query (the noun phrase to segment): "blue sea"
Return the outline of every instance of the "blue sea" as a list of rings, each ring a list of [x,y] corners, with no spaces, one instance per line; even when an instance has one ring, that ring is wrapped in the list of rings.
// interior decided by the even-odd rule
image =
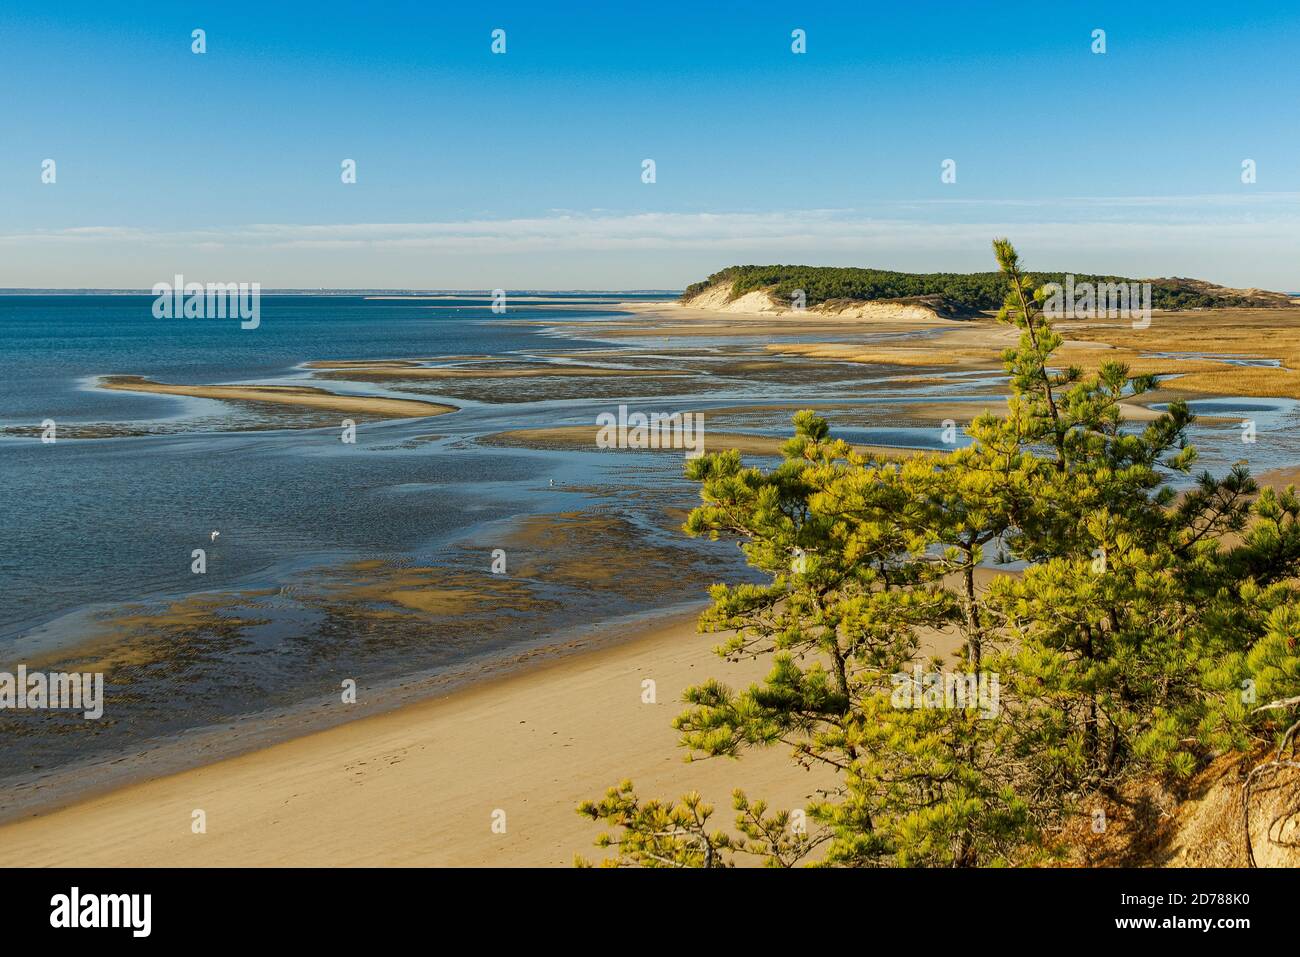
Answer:
[[[329,424],[302,429],[222,401],[104,390],[101,376],[135,375],[166,383],[310,384],[337,392],[441,400],[367,382],[312,380],[307,361],[465,357],[545,364],[558,348],[609,351],[610,343],[552,329],[553,322],[598,324],[619,314],[612,303],[638,297],[577,294],[517,300],[498,316],[484,296],[390,299],[343,295],[266,295],[258,329],[243,330],[235,320],[159,320],[144,295],[13,295],[0,297],[0,555],[0,672],[37,659],[106,671],[106,714],[98,722],[54,712],[4,712],[0,724],[8,743],[0,762],[0,815],[69,795],[84,781],[105,781],[128,755],[149,774],[196,759],[192,734],[215,732],[227,743],[240,723],[298,722],[300,713],[337,699],[340,679],[357,681],[370,708],[399,701],[398,682],[448,680],[481,662],[704,599],[705,585],[740,564],[734,548],[689,544],[665,516],[691,507],[695,494],[682,477],[681,458],[607,453],[506,447],[477,442],[481,437],[532,425],[592,422],[609,398],[503,401],[493,394],[445,399],[457,411],[427,418],[358,421],[355,444],[340,442],[342,413],[328,413]],[[647,549],[641,573],[593,586],[564,571],[607,543],[589,538],[522,539],[495,605],[428,614],[385,602],[386,574],[416,568],[416,593],[460,595],[498,585],[490,571],[493,549],[531,516],[557,516],[556,528],[593,513],[619,534],[624,555]],[[351,597],[355,562],[378,568],[375,603]],[[160,765],[155,757],[169,741],[178,764]],[[55,422],[55,442],[41,442],[42,423]],[[680,582],[664,589],[648,579],[660,573]],[[199,547],[207,558],[201,575],[191,561]],[[188,620],[196,600],[211,611]]]
[[[476,446],[473,437],[534,425],[588,422],[612,405],[607,393],[594,399],[490,403],[450,398],[459,411],[450,416],[369,424],[362,430],[358,455],[339,443],[337,429],[229,431],[230,406],[214,400],[113,391],[95,387],[99,376],[140,375],[162,382],[311,384],[337,390],[423,398],[375,384],[311,381],[306,361],[461,356],[536,359],[558,349],[611,349],[599,326],[636,294],[577,294],[518,299],[500,316],[482,294],[401,299],[346,295],[263,295],[261,327],[243,331],[236,320],[156,320],[149,295],[4,295],[0,303],[0,427],[36,427],[50,419],[64,432],[91,425],[162,432],[42,443],[35,435],[0,435],[0,643],[80,609],[192,591],[189,552],[217,529],[229,544],[201,584],[208,589],[267,582],[320,561],[379,555],[420,556],[474,526],[556,506],[552,482],[575,482],[611,468],[600,456]],[[1247,457],[1257,470],[1300,460],[1295,425],[1300,416],[1292,400],[1216,399],[1194,403],[1194,410],[1212,418],[1193,433],[1205,466],[1218,470]],[[936,448],[935,430],[883,426],[839,430],[850,441]],[[808,393],[774,385],[761,392],[739,386],[733,395],[701,389],[710,402],[801,397]],[[549,322],[592,322],[593,338],[556,337]],[[1235,423],[1248,417],[1257,423],[1257,443],[1243,445]],[[954,394],[946,388],[915,390],[918,400]],[[755,431],[775,435],[786,429],[784,416]],[[411,445],[410,438],[442,434],[444,441]],[[659,463],[643,469],[673,475],[681,469]],[[833,386],[818,388],[818,400],[837,398]],[[703,351],[718,344],[698,338],[689,344]],[[638,380],[630,379],[625,394],[635,400]]]
[[[610,313],[512,305],[504,316],[494,316],[483,297],[391,301],[357,296],[264,295],[260,328],[243,331],[235,320],[155,320],[150,295],[13,295],[0,298],[0,426],[35,426],[52,419],[60,431],[91,424],[179,424],[176,434],[40,442],[34,437],[0,437],[0,583],[0,641],[86,604],[127,601],[193,589],[188,557],[195,542],[217,530],[234,543],[203,581],[205,589],[231,585],[338,554],[416,552],[473,523],[505,516],[536,504],[534,487],[556,477],[564,464],[522,453],[499,451],[399,450],[352,457],[336,431],[219,432],[224,402],[110,391],[94,386],[99,375],[131,374],[171,383],[296,382],[306,361],[476,354],[507,356],[556,345],[528,320],[598,320]],[[431,419],[368,425],[358,443],[361,449],[398,443],[409,434],[442,431],[447,423]],[[518,410],[486,409],[474,427],[488,431],[523,425]],[[210,421],[218,431],[183,429],[184,423]],[[415,485],[429,490],[428,496],[409,494]],[[315,383],[348,392],[347,384]],[[600,302],[582,294],[574,302]]]

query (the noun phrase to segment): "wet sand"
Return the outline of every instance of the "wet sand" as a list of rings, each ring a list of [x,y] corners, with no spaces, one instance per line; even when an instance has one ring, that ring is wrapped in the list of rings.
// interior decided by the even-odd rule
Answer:
[[[486,444],[519,445],[532,448],[551,448],[596,449],[596,438],[599,428],[594,425],[575,425],[543,428],[513,430],[486,437],[482,441]],[[746,455],[778,457],[789,437],[771,437],[741,433],[713,432],[705,431],[703,435],[703,452],[708,453],[735,449]],[[861,453],[897,457],[913,454],[927,454],[923,451],[871,445],[854,445],[854,449]],[[641,451],[684,455],[682,448],[641,449]],[[611,448],[611,452],[625,451]]]
[[[674,797],[695,788],[718,807],[719,822],[730,822],[730,791],[739,785],[781,806],[800,807],[829,777],[796,769],[781,746],[734,761],[722,759],[685,763],[670,724],[682,689],[713,675],[736,684],[756,680],[769,662],[724,663],[711,652],[722,636],[699,636],[690,620],[652,629],[634,640],[290,741],[212,765],[131,786],[62,810],[0,827],[9,858],[14,864],[96,866],[271,866],[426,865],[567,866],[576,853],[600,859],[592,843],[600,829],[575,813],[576,804],[631,776],[644,794]],[[657,704],[641,703],[645,679],[654,680]],[[195,809],[206,813],[206,834],[190,830]],[[505,811],[506,834],[493,833],[493,813]]]
[[[104,389],[234,401],[265,403],[370,415],[385,418],[408,418],[434,416],[456,411],[455,406],[418,400],[396,399],[381,397],[343,395],[312,387],[267,385],[177,385],[154,382],[137,376],[112,376],[103,380],[100,385]]]

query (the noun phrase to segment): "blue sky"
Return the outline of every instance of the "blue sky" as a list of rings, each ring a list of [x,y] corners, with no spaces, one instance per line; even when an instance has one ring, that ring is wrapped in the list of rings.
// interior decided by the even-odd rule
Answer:
[[[1300,288],[1300,13],[1294,4],[722,3],[441,5],[411,4],[8,3],[0,14],[0,287],[148,286],[179,271],[197,280],[255,280],[269,286],[468,288],[676,288],[730,262],[808,262],[924,270],[990,269],[989,236],[1007,232],[1032,266],[1141,275],[1194,275],[1236,285]],[[490,53],[492,29],[506,29],[507,54]],[[357,183],[340,183],[340,162],[356,159]],[[790,52],[792,29],[807,31],[807,54]],[[207,31],[207,53],[191,53],[192,29]],[[41,183],[41,162],[57,161],[57,183]],[[1242,160],[1257,162],[1257,183],[1241,183]],[[1092,30],[1106,30],[1106,54],[1091,53]],[[642,159],[655,159],[657,182],[641,183]],[[957,182],[940,182],[942,160],[956,160]]]

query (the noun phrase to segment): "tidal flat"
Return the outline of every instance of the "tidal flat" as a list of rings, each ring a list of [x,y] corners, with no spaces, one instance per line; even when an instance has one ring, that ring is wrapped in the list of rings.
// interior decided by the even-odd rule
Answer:
[[[0,600],[0,663],[104,672],[109,708],[98,723],[7,713],[1,814],[17,814],[71,794],[68,775],[95,766],[99,783],[155,774],[366,713],[576,647],[614,624],[704,604],[708,584],[748,575],[735,544],[688,539],[680,528],[699,493],[684,476],[681,449],[596,448],[596,417],[618,409],[703,415],[706,452],[737,447],[750,465],[774,464],[796,410],[813,407],[854,447],[888,457],[940,453],[967,441],[960,431],[978,414],[1003,410],[1007,386],[998,355],[1012,337],[991,319],[910,321],[725,316],[654,300],[537,297],[497,317],[470,300],[300,299],[268,306],[261,329],[272,348],[233,338],[196,365],[181,331],[171,353],[146,361],[135,351],[95,355],[6,397],[0,420],[10,544],[3,569],[15,584]],[[1258,472],[1300,465],[1300,421],[1283,310],[1218,310],[1212,313],[1157,314],[1148,330],[1106,323],[1064,323],[1065,359],[1089,367],[1113,357],[1165,377],[1159,391],[1126,404],[1129,427],[1137,428],[1174,398],[1187,398],[1200,418],[1190,431],[1204,467],[1219,471],[1244,458]],[[340,689],[349,680],[363,691],[360,710],[342,706]],[[58,443],[39,441],[45,416],[58,422]],[[205,550],[205,572],[191,571],[194,549]],[[1254,422],[1253,443],[1241,442],[1245,420]]]

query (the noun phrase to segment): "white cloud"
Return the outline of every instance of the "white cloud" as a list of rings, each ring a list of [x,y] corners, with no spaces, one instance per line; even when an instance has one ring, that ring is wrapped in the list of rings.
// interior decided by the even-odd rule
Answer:
[[[1202,274],[1211,266],[1216,281],[1258,285],[1300,285],[1290,259],[1300,235],[1300,193],[1246,193],[1209,196],[1086,198],[1047,201],[931,200],[883,205],[872,210],[787,210],[767,212],[674,213],[554,212],[536,217],[409,223],[263,224],[176,229],[135,226],[90,226],[0,234],[0,245],[52,251],[63,246],[61,286],[97,284],[74,278],[78,261],[106,260],[128,249],[164,276],[179,259],[203,267],[205,256],[219,257],[220,263],[274,269],[278,260],[295,265],[263,283],[293,285],[311,258],[348,257],[356,268],[341,282],[364,287],[407,278],[388,269],[394,257],[423,254],[475,264],[478,272],[490,272],[494,262],[530,255],[547,259],[553,288],[623,284],[625,275],[644,281],[654,275],[655,262],[666,263],[658,285],[678,285],[727,262],[764,260],[850,263],[912,269],[959,270],[990,268],[989,241],[993,236],[1010,235],[1031,265],[1119,272],[1132,275]],[[459,274],[445,278],[425,272],[410,274],[410,285],[466,287]],[[0,268],[0,285],[37,285],[12,275],[13,257]],[[609,261],[621,256],[636,259],[626,270]],[[603,265],[595,275],[589,254],[598,254]],[[559,275],[553,270],[557,257],[566,264]],[[125,277],[112,285],[129,285],[138,280]],[[683,265],[694,254],[699,267]],[[376,278],[366,280],[368,262]]]

